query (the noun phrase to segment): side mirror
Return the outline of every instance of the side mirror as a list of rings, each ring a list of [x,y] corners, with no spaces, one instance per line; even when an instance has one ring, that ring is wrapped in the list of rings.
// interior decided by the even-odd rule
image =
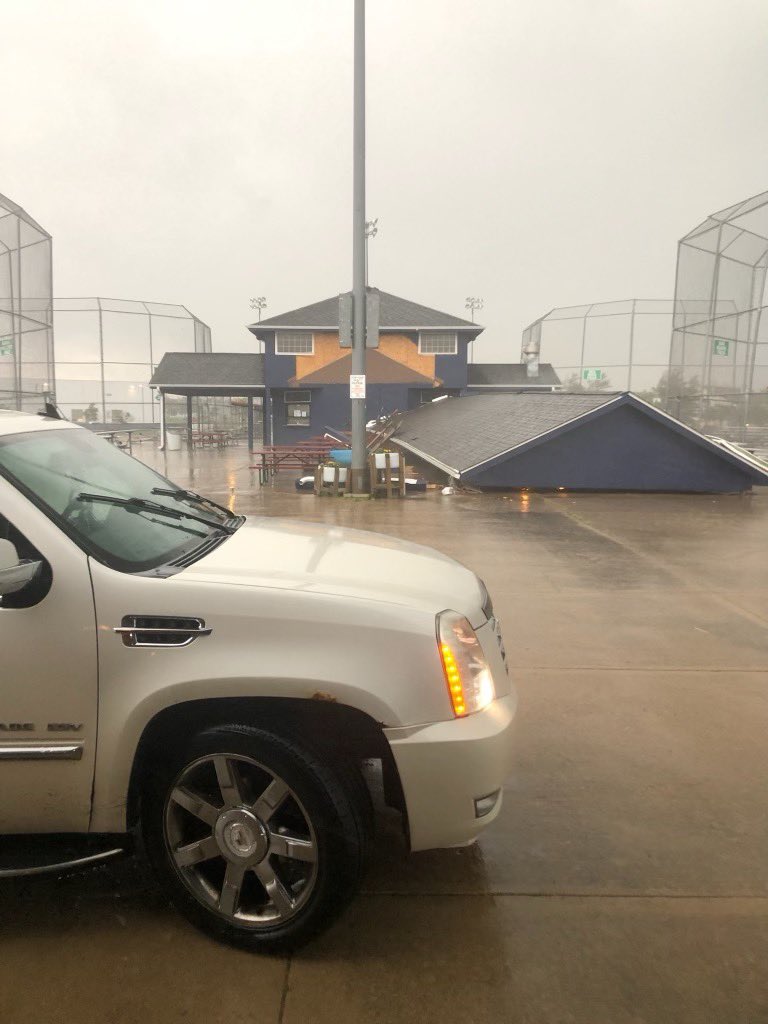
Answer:
[[[18,592],[35,580],[42,567],[42,562],[30,560],[20,561],[15,546],[9,541],[0,539],[0,598]]]

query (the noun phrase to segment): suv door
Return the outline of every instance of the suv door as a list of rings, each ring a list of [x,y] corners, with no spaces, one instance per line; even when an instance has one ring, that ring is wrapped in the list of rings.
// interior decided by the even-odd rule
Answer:
[[[87,558],[50,520],[7,481],[0,476],[0,537],[15,544],[20,558],[42,559],[43,571],[33,584],[0,600],[0,833],[84,832],[88,830],[95,755],[97,710],[97,652],[94,604]]]

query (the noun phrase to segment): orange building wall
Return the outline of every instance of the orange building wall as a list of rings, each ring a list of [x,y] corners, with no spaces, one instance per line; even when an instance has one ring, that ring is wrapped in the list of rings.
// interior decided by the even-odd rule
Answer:
[[[429,378],[435,379],[435,355],[419,355],[417,343],[405,335],[391,334],[384,334],[380,336],[379,351],[386,356]]]
[[[419,355],[417,344],[406,335],[398,334],[382,334],[380,338],[379,351],[384,355],[431,379],[435,378],[435,355]],[[295,375],[297,382],[306,376],[343,357],[348,350],[340,347],[337,332],[314,332],[314,355],[295,355]]]
[[[318,370],[340,358],[345,352],[339,347],[338,332],[313,332],[314,342],[314,355],[295,355],[295,377],[299,379]]]

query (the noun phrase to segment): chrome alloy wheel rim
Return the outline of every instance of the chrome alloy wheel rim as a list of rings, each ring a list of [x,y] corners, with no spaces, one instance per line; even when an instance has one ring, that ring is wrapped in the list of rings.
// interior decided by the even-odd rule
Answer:
[[[231,754],[217,754],[204,757],[187,766],[174,783],[165,807],[165,841],[172,861],[183,882],[201,904],[239,926],[255,929],[281,924],[297,914],[313,892],[317,874],[317,841],[310,819],[296,795],[280,777],[252,758]]]

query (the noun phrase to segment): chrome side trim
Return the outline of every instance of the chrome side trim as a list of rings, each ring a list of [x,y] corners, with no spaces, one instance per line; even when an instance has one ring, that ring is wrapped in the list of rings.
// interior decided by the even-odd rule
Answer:
[[[37,744],[12,742],[0,743],[0,760],[26,761],[31,760],[80,760],[83,754],[84,742],[54,743],[50,742]]]
[[[191,634],[194,636],[209,635],[213,632],[211,627],[203,628],[198,627],[180,628],[158,627],[130,626],[113,627],[114,632],[120,634],[134,634],[138,633],[157,634],[175,634],[187,636]]]
[[[83,857],[61,862],[24,868],[0,869],[0,879],[18,877],[23,877],[48,874],[95,864],[115,857],[125,852],[124,848],[117,848],[105,851]]]
[[[121,635],[125,646],[136,647],[183,647],[187,646],[200,636],[208,636],[213,632],[212,627],[206,627],[204,620],[197,618],[189,618],[190,625],[185,627],[173,626],[144,626],[140,624],[142,619],[149,619],[153,621],[162,621],[163,616],[137,616],[133,615],[124,617],[120,626],[112,627],[114,633]],[[152,637],[179,637],[178,641],[152,643]],[[179,621],[179,617],[167,617],[171,622]],[[149,641],[139,638],[150,637]]]

